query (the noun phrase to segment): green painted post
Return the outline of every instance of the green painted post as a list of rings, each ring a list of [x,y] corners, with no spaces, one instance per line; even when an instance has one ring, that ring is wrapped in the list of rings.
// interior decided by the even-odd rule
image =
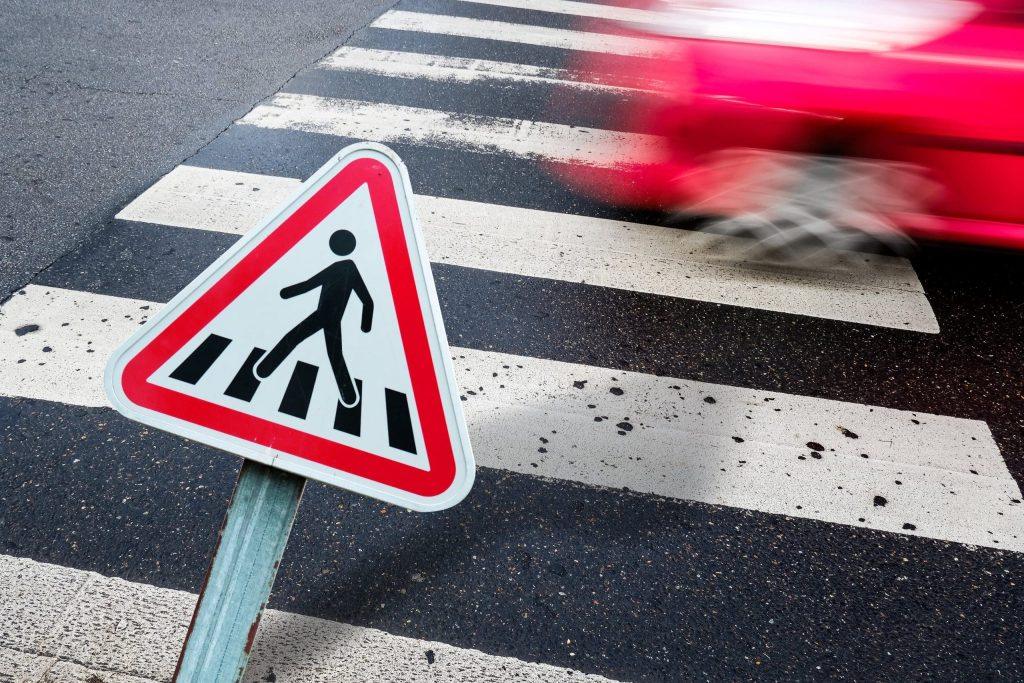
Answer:
[[[305,478],[247,460],[243,464],[223,524],[218,545],[205,583],[201,591],[174,677],[175,683],[225,683],[241,681],[263,610],[268,600],[305,484]]]

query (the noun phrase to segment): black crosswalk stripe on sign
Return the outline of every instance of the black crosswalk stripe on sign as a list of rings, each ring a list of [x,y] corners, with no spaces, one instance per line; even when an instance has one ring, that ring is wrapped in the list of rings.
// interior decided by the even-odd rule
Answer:
[[[231,340],[211,333],[171,374],[171,378],[191,384],[196,384],[206,372],[227,348],[230,344]]]
[[[362,401],[356,405],[351,407],[346,406],[339,401],[337,404],[334,422],[334,429],[356,436],[359,436],[361,432],[361,409]],[[363,384],[361,379],[353,378],[360,396],[362,396]]]
[[[256,364],[266,351],[257,347],[252,350],[239,370],[228,386],[224,393],[228,396],[245,401],[250,401],[254,395],[260,383],[253,372]]]
[[[279,408],[280,412],[302,419],[306,417],[311,399],[313,390],[318,372],[318,367],[303,361],[297,361],[294,368]]]

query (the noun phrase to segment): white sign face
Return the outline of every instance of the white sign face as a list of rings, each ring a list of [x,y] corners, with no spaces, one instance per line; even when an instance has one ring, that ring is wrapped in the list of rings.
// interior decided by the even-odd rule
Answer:
[[[411,193],[405,168],[393,152],[379,145],[359,144],[345,149],[304,184],[290,203],[229,250],[132,337],[110,358],[104,382],[113,406],[130,418],[277,467],[417,510],[439,510],[455,504],[468,493],[474,478],[474,465],[428,261],[410,203]]]

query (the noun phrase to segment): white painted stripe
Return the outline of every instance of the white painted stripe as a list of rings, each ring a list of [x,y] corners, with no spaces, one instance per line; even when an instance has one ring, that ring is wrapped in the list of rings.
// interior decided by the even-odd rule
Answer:
[[[473,4],[479,4],[545,12],[631,23],[664,23],[664,16],[658,12],[640,8],[625,7],[600,3],[588,2],[581,2],[573,0],[461,0]]]
[[[638,84],[634,87],[624,87],[604,82],[599,74],[574,72],[568,70],[505,62],[353,47],[343,47],[320,62],[319,66],[335,70],[367,73],[382,76],[422,79],[433,81],[467,83],[486,82],[509,83],[535,83],[620,94],[636,91],[657,91],[653,82]]]
[[[923,332],[938,332],[937,321],[910,262],[902,258],[860,255],[845,270],[768,267],[763,264],[724,257],[708,248],[717,239],[692,231],[419,195],[415,201],[432,260],[475,268],[631,290],[669,296]],[[289,197],[300,186],[300,180],[186,166],[179,166],[153,185],[117,215],[122,219],[242,234]],[[736,245],[723,253],[740,253],[745,241],[739,238],[718,238]]]
[[[395,30],[413,31],[510,42],[571,50],[607,53],[625,56],[656,57],[665,50],[659,41],[647,39],[601,33],[587,32],[482,19],[394,10],[389,10],[372,23],[371,27]]]
[[[1022,496],[984,422],[773,392],[761,391],[454,347],[455,363],[477,461],[483,466],[637,492],[1024,552],[1024,505],[1012,503]],[[159,304],[31,285],[0,308],[0,394],[94,406],[107,405],[101,385],[102,366],[113,347]],[[19,336],[13,330],[29,323],[41,329]],[[809,441],[823,445],[820,459],[810,455]],[[875,495],[887,498],[887,506],[874,506]]]
[[[10,648],[0,645],[0,681],[7,683],[159,683],[151,679],[147,679],[116,672],[111,672],[88,667],[47,655],[39,655]]]
[[[91,681],[90,672],[102,672],[98,678],[108,683],[135,683],[171,680],[196,600],[192,593],[107,577],[94,573],[0,554],[0,665],[6,661],[14,665],[0,670],[2,680]],[[536,664],[442,643],[392,635],[383,631],[267,609],[261,621],[244,682],[275,680],[296,683],[336,683],[450,681],[478,682],[515,680],[536,683],[599,683],[610,679],[543,664]],[[31,677],[48,665],[54,667],[47,678]],[[27,678],[5,678],[13,669]],[[424,653],[433,650],[432,662]],[[271,667],[276,678],[268,677]]]
[[[283,205],[300,186],[303,181],[291,178],[179,165],[160,179],[115,215],[119,219],[163,224],[179,227],[242,234],[256,225],[279,205]]]
[[[470,115],[416,107],[289,93],[280,93],[242,118],[241,123],[268,128],[296,130],[382,142],[398,142],[492,154],[508,154],[524,158],[605,167],[615,167],[656,162],[664,152],[662,141],[654,136],[507,118]]]

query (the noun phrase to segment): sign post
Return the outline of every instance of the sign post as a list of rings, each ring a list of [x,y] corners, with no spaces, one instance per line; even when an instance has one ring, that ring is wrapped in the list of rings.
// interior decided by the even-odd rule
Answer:
[[[252,461],[245,461],[242,466],[221,530],[217,549],[196,606],[174,677],[178,683],[232,682],[240,680],[246,667],[262,612],[267,602],[306,481],[303,477],[280,471]]]
[[[123,344],[108,361],[104,383],[112,405],[127,417],[247,458],[243,465],[177,669],[176,681],[233,681],[241,678],[307,477],[418,511],[442,510],[463,500],[473,484],[474,463],[428,258],[414,212],[408,175],[398,156],[383,146],[366,143],[345,148],[301,186],[291,201],[234,245]]]

